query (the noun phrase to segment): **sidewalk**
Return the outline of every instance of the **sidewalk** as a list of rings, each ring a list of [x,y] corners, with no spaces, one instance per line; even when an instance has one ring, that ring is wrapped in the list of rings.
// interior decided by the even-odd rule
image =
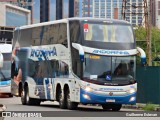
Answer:
[[[141,103],[136,103],[136,105],[125,105],[121,106],[124,108],[131,109],[140,109],[141,110],[145,107],[146,107],[147,104]],[[154,106],[154,110],[152,111],[160,111],[160,105],[152,104]]]

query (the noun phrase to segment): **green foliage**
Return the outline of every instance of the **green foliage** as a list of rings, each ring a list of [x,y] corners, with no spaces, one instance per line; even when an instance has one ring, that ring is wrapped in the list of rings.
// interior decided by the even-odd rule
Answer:
[[[158,56],[160,56],[160,29],[156,28],[157,27],[152,27],[151,34],[152,51],[152,57],[153,59],[157,57]],[[145,50],[146,54],[147,53],[147,49],[146,34],[146,30],[145,28],[141,26],[142,27],[137,27],[134,32],[135,32],[135,35],[137,42],[136,41],[137,46],[138,46]],[[139,63],[139,59],[137,62]]]
[[[154,104],[148,103],[143,107],[142,108],[143,110],[148,111],[154,111],[156,106]]]
[[[137,27],[137,29],[135,31],[136,40],[145,40],[146,38],[146,31],[144,27]]]

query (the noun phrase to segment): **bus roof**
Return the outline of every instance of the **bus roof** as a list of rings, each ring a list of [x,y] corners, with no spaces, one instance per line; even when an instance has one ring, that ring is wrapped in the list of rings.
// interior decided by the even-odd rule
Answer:
[[[80,21],[97,21],[102,22],[100,21],[104,22],[117,23],[123,24],[121,23],[126,24],[131,24],[127,21],[114,19],[110,19],[98,18],[85,17],[81,18],[77,17],[72,17],[74,18],[67,18],[59,20],[52,21],[40,23],[28,25],[23,26],[19,27],[16,27],[15,30],[18,30],[30,28],[38,27],[42,26],[55,24],[60,23],[67,23],[69,21],[79,20]]]

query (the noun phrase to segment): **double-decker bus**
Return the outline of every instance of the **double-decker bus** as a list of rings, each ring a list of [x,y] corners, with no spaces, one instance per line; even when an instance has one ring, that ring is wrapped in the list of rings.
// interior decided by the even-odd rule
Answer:
[[[136,46],[135,38],[131,24],[125,21],[108,19],[84,18],[69,18],[60,20],[24,26],[15,29],[13,44],[14,49],[13,51],[15,55],[12,67],[13,93],[18,96],[21,96],[22,105],[40,105],[40,102],[49,100],[50,101],[58,101],[61,108],[76,109],[79,103],[86,104],[101,104],[103,109],[110,109],[114,111],[120,111],[122,104],[135,104],[136,102],[137,83],[135,79],[136,63],[136,57],[137,53],[141,53],[142,62],[144,65],[146,56],[143,50]]]

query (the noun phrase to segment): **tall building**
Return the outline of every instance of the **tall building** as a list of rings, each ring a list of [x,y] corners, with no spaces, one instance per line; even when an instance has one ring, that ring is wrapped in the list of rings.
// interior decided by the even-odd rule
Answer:
[[[121,19],[121,14],[122,4],[122,0],[83,0],[82,2],[83,6],[82,11],[83,11],[83,15],[81,16],[85,17],[89,17],[102,18],[109,18],[113,19],[116,11],[118,19]]]
[[[26,25],[31,24],[31,14],[30,10],[25,9],[20,7],[9,4],[0,4],[0,15],[1,13],[0,18],[0,26],[10,26],[14,27]]]
[[[160,30],[160,0],[150,0],[150,4],[151,14],[151,19],[152,25],[158,27]]]
[[[50,11],[49,13],[50,9],[50,0],[40,0],[40,22],[46,22],[50,20],[50,14],[49,16]]]
[[[83,14],[82,12],[83,16],[84,17],[94,17],[93,13],[94,9],[93,11],[93,6],[94,0],[83,0],[82,6],[83,8]]]
[[[126,20],[131,23],[132,23],[133,26],[140,25],[144,25],[145,18],[144,15],[144,8],[141,6],[144,6],[144,1],[142,0],[129,0],[131,1],[127,1],[127,3],[126,8],[127,6],[126,15]],[[130,14],[131,13],[133,14]]]

